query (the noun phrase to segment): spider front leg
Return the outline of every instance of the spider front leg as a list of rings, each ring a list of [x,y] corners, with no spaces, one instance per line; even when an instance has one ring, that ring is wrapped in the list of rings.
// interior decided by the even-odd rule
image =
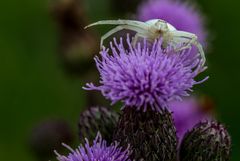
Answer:
[[[117,20],[104,20],[98,21],[94,23],[88,25],[83,28],[86,29],[93,26],[100,25],[129,25],[137,27],[141,26],[142,29],[143,27],[146,31],[148,28],[148,24],[147,24],[144,22],[132,20],[124,20],[121,19]]]
[[[100,49],[102,48],[104,40],[111,36],[112,35],[117,32],[125,29],[126,30],[130,30],[134,31],[138,33],[146,33],[145,29],[143,28],[133,26],[127,25],[121,25],[119,26],[118,26],[109,31],[101,37],[100,45]],[[135,37],[134,40],[135,42]]]

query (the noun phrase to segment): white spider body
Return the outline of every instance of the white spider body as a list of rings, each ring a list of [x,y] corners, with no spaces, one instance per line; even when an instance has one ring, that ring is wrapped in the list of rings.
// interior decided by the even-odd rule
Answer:
[[[162,43],[162,48],[165,49],[169,44],[175,51],[179,51],[190,48],[193,44],[194,45],[196,46],[202,58],[202,65],[206,64],[205,63],[205,55],[202,46],[198,41],[197,39],[198,39],[196,35],[192,33],[183,31],[179,31],[172,25],[163,20],[159,19],[153,19],[145,22],[138,21],[132,20],[105,20],[96,22],[85,27],[85,29],[92,26],[99,25],[118,25],[118,26],[111,30],[101,37],[101,41],[100,46],[101,48],[103,45],[103,41],[107,38],[113,34],[117,32],[125,29],[127,30],[131,30],[136,32],[136,34],[133,40],[133,45],[135,46],[139,39],[139,38],[143,38],[151,42],[152,42],[156,41],[154,40],[161,37],[163,42]]]
[[[151,25],[149,26],[154,26],[158,28],[158,29],[163,31],[163,30],[167,31],[166,30],[170,31],[174,31],[177,29],[172,25],[163,20],[157,19],[152,19],[147,21],[144,23]]]

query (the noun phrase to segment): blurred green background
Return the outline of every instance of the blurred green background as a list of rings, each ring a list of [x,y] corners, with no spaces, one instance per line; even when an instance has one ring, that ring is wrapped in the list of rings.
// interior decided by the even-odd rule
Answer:
[[[43,0],[13,0],[9,1],[3,0],[0,3],[0,72],[1,76],[0,83],[0,106],[1,110],[0,125],[0,160],[9,161],[34,161],[35,159],[30,153],[27,147],[27,139],[30,129],[38,122],[46,118],[63,118],[67,120],[76,132],[76,124],[79,113],[86,105],[86,92],[82,88],[85,82],[80,78],[74,78],[65,73],[59,62],[58,51],[58,37],[56,26],[49,13],[49,1]],[[215,100],[216,108],[220,120],[225,123],[232,137],[233,146],[232,157],[232,161],[240,161],[240,131],[239,127],[240,119],[240,108],[239,104],[240,96],[239,92],[240,88],[240,52],[239,48],[240,32],[239,10],[240,6],[240,1],[236,0],[222,1],[224,0],[198,0],[202,10],[208,18],[208,26],[214,39],[212,42],[211,51],[207,56],[209,63],[209,68],[207,73],[211,78],[197,88]],[[113,18],[108,4],[110,0],[86,0],[85,6],[91,22],[98,20]]]

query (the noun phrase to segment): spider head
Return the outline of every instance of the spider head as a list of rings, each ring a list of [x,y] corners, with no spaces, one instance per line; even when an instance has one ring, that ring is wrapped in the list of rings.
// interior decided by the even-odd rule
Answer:
[[[153,20],[149,20],[145,22],[150,25],[154,28],[160,33],[165,33],[169,31],[173,31],[177,29],[172,25],[163,20],[159,19],[151,19]]]

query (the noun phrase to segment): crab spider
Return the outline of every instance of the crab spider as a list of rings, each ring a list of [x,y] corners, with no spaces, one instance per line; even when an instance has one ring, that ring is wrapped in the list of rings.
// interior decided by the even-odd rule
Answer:
[[[131,30],[136,32],[136,34],[133,40],[133,45],[134,47],[139,39],[140,38],[144,38],[149,41],[152,42],[157,38],[163,37],[162,38],[162,47],[163,49],[167,48],[168,45],[172,46],[175,51],[179,51],[190,48],[193,44],[194,45],[196,46],[202,58],[202,65],[204,65],[206,60],[204,52],[202,46],[198,41],[198,39],[196,35],[192,33],[183,31],[178,31],[175,27],[163,20],[159,19],[153,19],[145,22],[138,21],[134,20],[104,20],[93,23],[85,27],[85,29],[96,25],[118,25],[118,26],[109,31],[101,37],[100,48],[103,46],[103,41],[107,38],[113,34],[117,32],[125,29],[127,30]]]

